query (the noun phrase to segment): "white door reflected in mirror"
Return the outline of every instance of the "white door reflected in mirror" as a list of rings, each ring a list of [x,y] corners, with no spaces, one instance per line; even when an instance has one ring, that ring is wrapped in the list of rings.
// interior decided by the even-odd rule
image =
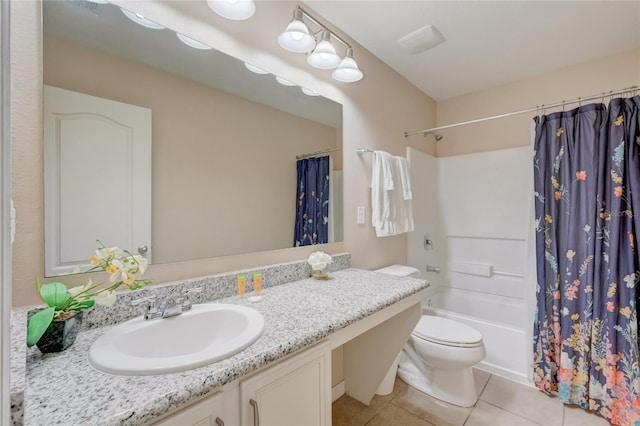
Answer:
[[[151,262],[151,110],[136,106],[45,85],[44,91],[45,209],[45,276],[55,276],[73,272],[78,266],[82,272],[91,267],[86,254],[94,251],[98,238],[106,245],[135,250],[140,246],[147,246],[145,257]]]

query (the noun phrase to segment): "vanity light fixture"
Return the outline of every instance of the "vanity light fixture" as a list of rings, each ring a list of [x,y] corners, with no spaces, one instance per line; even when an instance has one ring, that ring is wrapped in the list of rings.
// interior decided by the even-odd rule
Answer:
[[[132,12],[128,10],[121,8],[121,10],[125,16],[134,22],[138,24],[147,28],[156,29],[164,29],[165,27],[154,22],[146,18],[142,14]]]
[[[269,74],[269,72],[259,67],[249,63],[245,62],[245,67],[250,71],[257,74]]]
[[[358,81],[363,78],[363,73],[358,67],[353,57],[353,50],[349,44],[298,6],[294,11],[293,19],[278,37],[278,44],[287,51],[308,54],[307,61],[311,66],[321,69],[335,69],[331,75],[335,80],[348,83]],[[332,39],[342,43],[346,48],[346,54],[343,59],[337,54]],[[304,19],[306,19],[316,25],[318,29],[315,33],[311,33]],[[319,35],[319,41],[316,40]]]
[[[316,92],[313,90],[303,87],[301,89],[303,93],[309,96],[319,96],[321,95],[317,92]]]
[[[223,17],[232,20],[245,20],[253,16],[255,9],[255,4],[253,0],[207,0],[207,4],[214,12]]]
[[[363,78],[363,73],[359,69],[357,64],[353,58],[353,48],[347,48],[346,55],[340,64],[337,69],[332,72],[332,77],[336,80],[343,82],[354,82],[358,81]]]
[[[290,81],[279,76],[277,76],[275,77],[278,82],[279,83],[285,86],[296,86],[296,84]]]
[[[180,41],[189,46],[198,49],[204,50],[208,50],[212,49],[211,47],[205,44],[191,38],[180,33],[176,33],[177,36]]]

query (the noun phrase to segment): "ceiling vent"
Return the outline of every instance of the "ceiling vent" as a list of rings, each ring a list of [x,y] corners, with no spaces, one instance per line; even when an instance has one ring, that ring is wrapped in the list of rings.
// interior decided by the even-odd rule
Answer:
[[[397,43],[405,50],[412,54],[418,54],[434,47],[445,41],[444,37],[436,27],[432,25],[427,25],[397,40]]]

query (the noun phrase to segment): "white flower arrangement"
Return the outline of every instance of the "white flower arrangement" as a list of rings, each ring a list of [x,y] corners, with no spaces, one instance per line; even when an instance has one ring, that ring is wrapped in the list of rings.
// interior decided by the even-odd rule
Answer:
[[[36,344],[53,320],[62,320],[94,306],[94,304],[110,306],[116,301],[116,289],[122,285],[127,285],[129,289],[135,290],[151,283],[151,280],[145,280],[141,278],[148,266],[148,259],[138,255],[133,255],[128,251],[115,247],[107,248],[98,240],[99,247],[89,258],[92,267],[86,272],[103,271],[108,272],[110,285],[104,287],[102,283],[94,284],[90,278],[87,284],[68,289],[64,283],[54,282],[42,285],[36,277],[36,290],[47,307],[29,318],[27,333],[27,346]]]
[[[332,262],[332,257],[328,254],[327,254],[322,251],[318,251],[311,253],[307,261],[308,263],[314,271],[321,271],[327,268]]]

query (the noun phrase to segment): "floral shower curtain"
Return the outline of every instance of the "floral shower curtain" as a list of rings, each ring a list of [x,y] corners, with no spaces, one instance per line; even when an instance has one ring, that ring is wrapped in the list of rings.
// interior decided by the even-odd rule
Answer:
[[[297,183],[296,218],[294,232],[294,247],[309,245],[328,243],[329,191],[330,167],[330,156],[312,158],[297,160]]]
[[[640,367],[638,363],[638,297],[637,284],[640,280],[640,259],[636,245],[640,230],[640,95],[627,99],[613,99],[607,108],[602,104],[590,104],[570,111],[536,117],[534,164],[535,213],[536,217],[537,309],[534,327],[534,379],[537,387],[547,393],[556,392],[561,400],[598,413],[615,425],[640,425]]]

